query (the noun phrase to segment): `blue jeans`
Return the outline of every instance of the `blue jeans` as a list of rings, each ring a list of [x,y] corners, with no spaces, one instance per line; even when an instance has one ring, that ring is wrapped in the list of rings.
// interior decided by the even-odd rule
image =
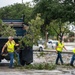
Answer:
[[[75,58],[75,54],[73,54],[71,60],[70,64],[73,65]]]
[[[8,53],[10,58],[10,62],[9,67],[13,67],[13,63],[14,57],[14,53]]]
[[[61,64],[63,64],[62,55],[61,57],[61,52],[58,51],[57,55],[58,53],[56,60],[56,64],[58,64],[58,61],[60,58]]]
[[[15,50],[15,54],[17,55],[18,61],[18,65],[20,65],[20,63],[19,52],[18,54]]]

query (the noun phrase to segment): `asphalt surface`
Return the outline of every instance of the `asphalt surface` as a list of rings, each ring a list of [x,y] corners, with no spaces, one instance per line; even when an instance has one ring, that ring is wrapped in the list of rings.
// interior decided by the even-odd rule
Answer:
[[[22,69],[24,70],[20,69],[9,69],[7,66],[3,67],[0,66],[0,75],[75,75],[75,71],[74,67],[72,71],[72,69],[70,70],[63,68],[64,69],[54,70],[32,70]]]

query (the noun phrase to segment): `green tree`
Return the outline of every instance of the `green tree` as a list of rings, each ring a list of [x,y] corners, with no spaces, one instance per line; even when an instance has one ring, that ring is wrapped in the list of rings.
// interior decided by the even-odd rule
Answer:
[[[41,30],[41,25],[43,25],[44,21],[44,20],[39,17],[42,15],[38,14],[37,14],[36,18],[31,20],[29,23],[29,29],[27,31],[26,35],[22,38],[21,43],[23,42],[27,45],[25,46],[32,46],[33,44],[37,44],[37,42],[41,37],[41,33],[40,28]]]
[[[52,28],[52,32],[55,32],[58,40],[59,37],[61,41],[62,41],[64,34],[70,32],[69,28],[70,22],[66,22],[62,23],[60,19],[56,19],[58,20],[52,20],[54,21],[50,22],[50,27],[48,26],[47,29],[50,30],[51,27]]]
[[[22,3],[24,4],[17,3],[16,4],[7,6],[5,7],[0,8],[0,18],[3,19],[21,19],[23,14],[24,16],[25,14],[25,23],[28,23],[29,22],[31,18],[31,14],[33,9],[30,5],[30,3],[24,3],[26,4]]]
[[[43,16],[41,16],[44,20],[44,25],[41,27],[43,27],[42,30],[43,34],[45,29],[46,31],[46,28],[47,24],[50,28],[50,26],[49,26],[51,21],[59,19],[61,19],[61,22],[64,23],[68,21],[70,22],[74,22],[75,20],[75,16],[74,18],[75,14],[75,2],[72,0],[34,0],[35,3],[36,1],[36,5],[35,5],[33,10],[33,14],[35,17],[37,13],[39,13]],[[55,28],[55,25],[54,26]],[[53,28],[53,30],[54,30],[54,29]],[[61,29],[60,28],[60,30],[61,30]]]
[[[14,30],[11,26],[10,26],[3,23],[1,19],[0,21],[0,36],[5,37],[11,36],[15,36],[16,34],[15,28]]]

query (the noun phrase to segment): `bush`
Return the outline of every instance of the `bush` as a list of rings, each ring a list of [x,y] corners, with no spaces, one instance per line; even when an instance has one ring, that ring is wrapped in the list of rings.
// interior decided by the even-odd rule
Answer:
[[[52,70],[56,68],[56,65],[55,64],[45,63],[41,63],[39,64],[32,64],[25,66],[25,69],[31,69],[44,70]]]

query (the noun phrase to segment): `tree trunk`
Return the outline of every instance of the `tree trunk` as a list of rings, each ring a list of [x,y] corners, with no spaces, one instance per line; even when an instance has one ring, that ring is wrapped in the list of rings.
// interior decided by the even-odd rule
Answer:
[[[57,40],[60,40],[62,43],[63,37],[63,35],[61,35],[57,34]]]
[[[57,34],[57,40],[59,40],[59,34]]]
[[[60,39],[61,43],[63,39],[63,33],[60,33],[60,37],[59,35]]]

